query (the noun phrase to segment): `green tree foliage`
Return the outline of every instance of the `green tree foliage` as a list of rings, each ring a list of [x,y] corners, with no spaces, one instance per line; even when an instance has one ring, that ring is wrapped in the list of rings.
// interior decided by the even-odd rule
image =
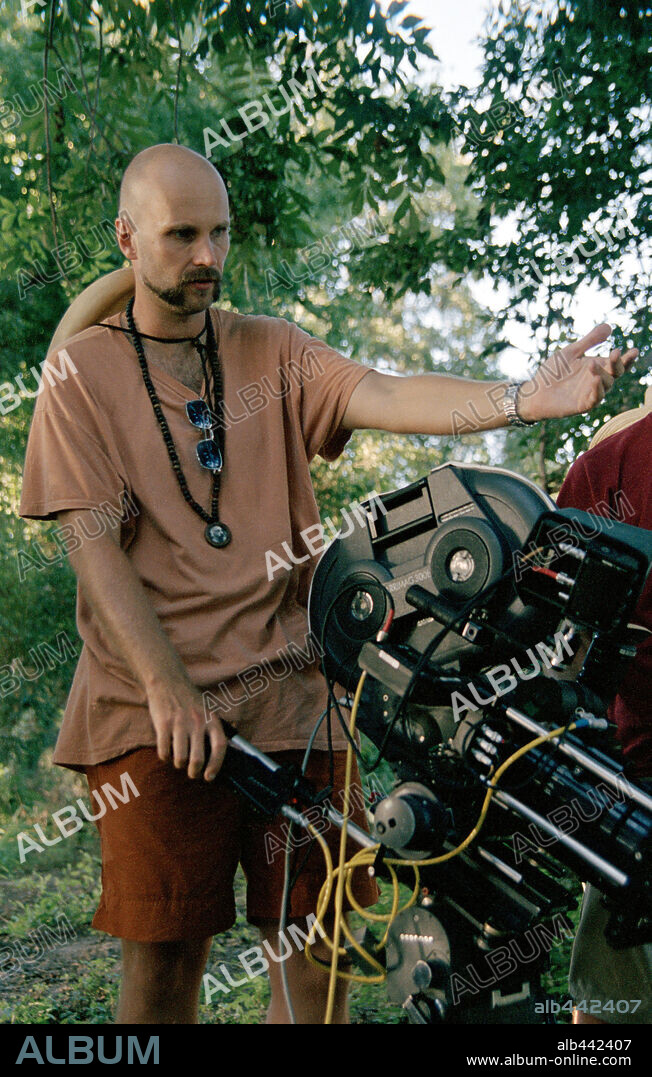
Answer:
[[[441,175],[431,146],[450,131],[450,120],[439,96],[407,84],[420,56],[431,52],[414,17],[400,18],[405,3],[392,4],[394,18],[389,24],[370,1],[288,4],[271,16],[269,3],[196,4],[187,2],[147,7],[122,0],[89,13],[87,5],[71,0],[60,9],[55,2],[44,15],[36,8],[26,21],[18,15],[3,41],[4,65],[9,74],[12,98],[29,103],[28,87],[38,83],[45,63],[50,84],[64,78],[60,98],[53,88],[45,113],[29,115],[17,108],[18,121],[3,131],[12,166],[3,183],[0,225],[11,229],[20,218],[22,235],[7,254],[6,270],[12,276],[41,256],[56,264],[64,280],[78,288],[115,262],[115,252],[81,266],[74,250],[59,249],[115,213],[116,179],[134,154],[164,136],[205,153],[207,129],[221,132],[221,141],[209,154],[226,179],[233,206],[233,237],[239,256],[230,280],[234,303],[253,296],[246,283],[278,252],[279,259],[311,239],[311,203],[305,189],[311,175],[327,174],[340,202],[356,213],[382,199],[399,202]],[[431,261],[405,259],[419,227],[403,208],[381,280],[388,291],[423,287]],[[293,108],[249,134],[237,109],[268,94],[279,110],[281,86],[291,88],[296,85]],[[236,141],[226,146],[221,121],[226,121]]]
[[[510,298],[496,320],[500,332],[510,318],[523,322],[534,331],[540,360],[571,335],[570,305],[582,284],[594,288],[595,323],[609,319],[616,328],[616,344],[631,340],[644,356],[591,416],[590,422],[576,417],[544,425],[509,440],[509,456],[542,485],[557,488],[568,465],[607,416],[640,403],[652,331],[652,302],[649,149],[651,90],[649,56],[650,10],[632,0],[568,0],[542,5],[506,1],[494,6],[484,29],[484,74],[476,91],[460,87],[449,100],[470,166],[467,182],[478,198],[479,210],[473,220],[463,212],[439,249],[449,265],[460,272],[485,273],[509,288]]]

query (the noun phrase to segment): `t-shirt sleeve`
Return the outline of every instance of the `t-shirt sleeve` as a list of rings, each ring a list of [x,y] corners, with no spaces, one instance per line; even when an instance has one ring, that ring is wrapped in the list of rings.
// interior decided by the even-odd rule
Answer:
[[[307,454],[309,460],[318,454],[328,461],[333,461],[341,454],[353,432],[341,426],[343,417],[353,391],[362,379],[372,368],[345,357],[323,341],[310,335],[296,326],[291,326],[291,363],[300,369],[301,389],[299,399],[300,422]]]
[[[92,382],[93,352],[89,357],[87,344],[84,350],[79,346],[72,356],[63,351],[68,361],[67,376],[58,380],[43,378],[33,415],[29,433],[24,463],[19,515],[26,518],[41,519],[55,519],[57,512],[69,509],[102,507],[107,501],[113,506],[121,506],[123,494],[133,495],[126,470],[109,417],[94,396]]]

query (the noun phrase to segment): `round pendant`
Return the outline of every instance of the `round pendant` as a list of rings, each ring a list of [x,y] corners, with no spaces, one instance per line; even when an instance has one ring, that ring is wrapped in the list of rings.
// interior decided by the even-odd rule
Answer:
[[[217,548],[225,547],[231,540],[231,534],[229,529],[224,523],[217,522],[206,525],[205,532],[205,538],[208,543]]]

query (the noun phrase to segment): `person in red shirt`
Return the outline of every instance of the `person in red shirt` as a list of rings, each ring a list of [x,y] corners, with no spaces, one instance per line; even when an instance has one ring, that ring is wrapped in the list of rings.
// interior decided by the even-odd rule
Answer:
[[[652,529],[652,390],[647,390],[645,406],[617,416],[602,427],[589,448],[571,467],[558,495],[557,504],[560,508],[570,507],[612,517],[636,527]],[[575,1003],[574,1024],[652,1023],[652,943],[615,952],[607,943],[604,936],[607,914],[601,903],[601,893],[591,886],[585,886],[580,922],[573,948],[569,976],[569,989]],[[641,644],[609,709],[629,772],[639,778],[652,778],[652,577],[650,573],[636,608],[634,621],[651,632]]]

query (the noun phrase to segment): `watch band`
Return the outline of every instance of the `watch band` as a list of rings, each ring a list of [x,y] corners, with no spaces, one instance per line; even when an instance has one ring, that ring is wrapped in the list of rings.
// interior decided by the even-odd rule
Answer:
[[[502,404],[508,425],[514,426],[525,427],[536,425],[536,420],[532,421],[525,420],[519,415],[517,403],[519,390],[524,382],[510,382],[506,386],[502,400]]]

